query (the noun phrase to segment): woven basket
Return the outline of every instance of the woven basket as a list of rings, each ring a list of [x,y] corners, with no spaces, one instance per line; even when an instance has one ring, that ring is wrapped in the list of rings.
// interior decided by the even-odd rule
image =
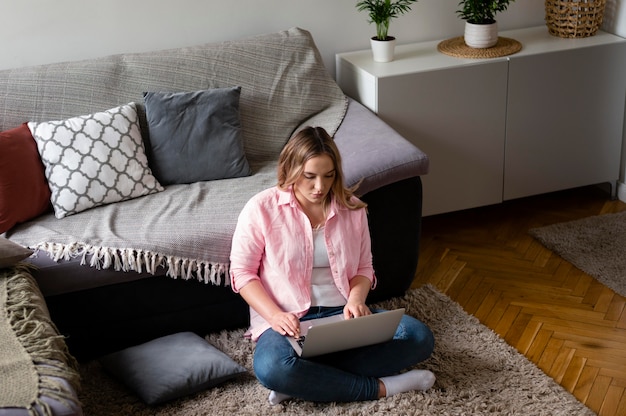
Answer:
[[[571,0],[567,1],[545,0],[546,19],[545,18],[549,33],[555,36],[566,38],[581,38],[595,35],[602,23],[606,0]]]

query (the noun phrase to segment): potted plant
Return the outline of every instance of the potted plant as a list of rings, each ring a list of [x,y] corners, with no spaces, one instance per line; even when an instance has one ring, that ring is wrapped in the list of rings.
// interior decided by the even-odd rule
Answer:
[[[359,0],[356,5],[358,11],[367,11],[369,16],[369,23],[374,23],[376,26],[376,36],[371,38],[371,43],[374,60],[378,62],[389,62],[393,59],[395,44],[395,37],[388,35],[389,26],[392,19],[397,17],[411,10],[411,4],[418,0]]]
[[[494,16],[499,12],[506,10],[508,5],[515,0],[461,0],[459,4],[461,7],[457,12],[461,19],[466,20],[464,36],[465,43],[470,47],[479,48],[488,48],[494,46],[498,40],[498,34],[497,23]]]

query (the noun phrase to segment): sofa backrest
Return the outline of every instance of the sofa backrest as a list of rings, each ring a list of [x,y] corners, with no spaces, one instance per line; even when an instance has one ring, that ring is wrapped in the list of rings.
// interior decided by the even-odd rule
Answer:
[[[345,96],[326,70],[310,33],[297,27],[281,32],[255,36],[239,40],[145,53],[122,54],[74,62],[59,63],[0,71],[0,132],[15,127],[24,122],[58,120],[105,110],[130,102],[137,102],[143,132],[147,134],[143,96],[146,91],[161,91],[176,92],[235,86],[241,86],[240,114],[246,154],[250,162],[270,159],[274,160],[290,136],[302,126],[309,124],[323,126],[333,135],[343,118],[347,104]]]

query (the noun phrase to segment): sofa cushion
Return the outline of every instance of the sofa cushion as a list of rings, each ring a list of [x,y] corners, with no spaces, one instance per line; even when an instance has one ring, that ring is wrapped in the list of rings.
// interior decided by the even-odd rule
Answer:
[[[38,216],[50,209],[50,193],[44,172],[44,167],[39,156],[36,144],[27,125],[23,124],[20,126],[0,133],[0,234],[5,232],[18,223],[26,221]]]
[[[3,237],[0,237],[0,269],[10,267],[14,265],[20,261],[30,256],[33,252],[30,250]]]
[[[145,402],[152,405],[161,403],[215,386],[247,371],[246,369],[202,338],[191,332],[183,332],[166,336],[104,356],[99,360],[104,368],[124,383]]]
[[[250,175],[251,171],[244,152],[239,115],[239,102],[241,87],[232,87],[190,92],[147,92],[144,97],[148,130],[148,151],[151,169],[161,184],[167,185],[245,176]]]
[[[57,218],[61,218],[101,205],[127,200],[163,190],[149,169],[138,121],[135,104],[131,103],[101,112],[62,120],[37,123],[29,121],[28,126],[35,140],[45,168],[45,172],[51,191],[51,201]]]

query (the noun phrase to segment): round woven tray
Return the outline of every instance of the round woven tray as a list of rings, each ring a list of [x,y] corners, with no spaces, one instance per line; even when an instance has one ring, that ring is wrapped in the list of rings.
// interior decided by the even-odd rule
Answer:
[[[462,36],[441,41],[436,48],[442,53],[459,58],[474,58],[478,59],[483,58],[492,58],[505,56],[513,54],[521,50],[522,46],[521,43],[513,39],[502,37],[498,37],[498,41],[493,47],[487,48],[473,48],[466,45]]]

